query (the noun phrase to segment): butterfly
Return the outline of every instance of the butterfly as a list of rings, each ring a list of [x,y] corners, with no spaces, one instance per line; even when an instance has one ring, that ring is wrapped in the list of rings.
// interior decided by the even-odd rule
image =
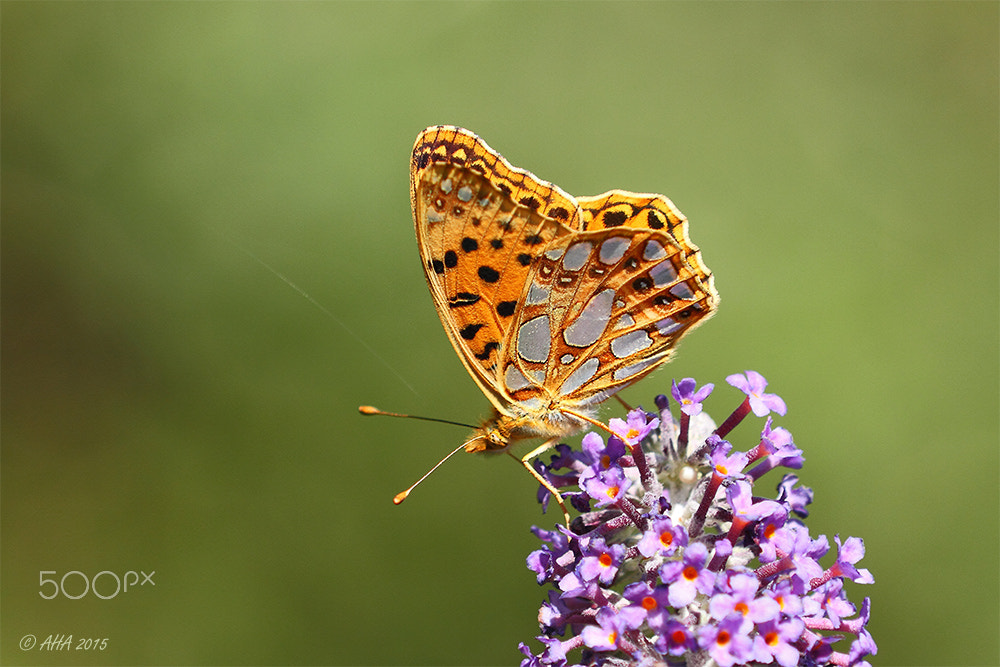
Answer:
[[[686,219],[666,196],[614,190],[592,197],[576,197],[512,164],[467,129],[442,125],[427,128],[417,136],[411,157],[410,194],[417,241],[425,275],[439,318],[461,362],[495,409],[461,448],[469,452],[501,451],[520,440],[545,438],[544,444],[519,460],[556,498],[570,522],[560,494],[528,462],[560,439],[595,425],[608,429],[595,418],[599,404],[668,361],[681,338],[716,312],[719,300],[711,274],[688,235]]]

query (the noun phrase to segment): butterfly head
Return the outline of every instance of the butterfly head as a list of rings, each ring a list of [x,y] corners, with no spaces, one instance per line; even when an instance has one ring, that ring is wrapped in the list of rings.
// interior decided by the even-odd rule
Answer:
[[[578,433],[588,426],[586,422],[591,420],[589,415],[573,412],[567,412],[565,408],[561,409],[554,407],[541,413],[544,418],[540,418],[538,414],[530,413],[509,415],[495,409],[492,415],[483,421],[472,437],[464,445],[465,451],[471,453],[496,452],[505,450],[518,441],[542,438],[550,439],[570,436]]]
[[[464,450],[469,453],[497,452],[505,450],[517,436],[513,434],[510,427],[511,419],[494,409],[493,415],[483,421],[464,445]]]
[[[504,449],[509,445],[509,441],[505,440],[502,434],[494,428],[487,430],[478,430],[464,445],[464,451],[471,453],[480,453],[490,451],[499,451]]]

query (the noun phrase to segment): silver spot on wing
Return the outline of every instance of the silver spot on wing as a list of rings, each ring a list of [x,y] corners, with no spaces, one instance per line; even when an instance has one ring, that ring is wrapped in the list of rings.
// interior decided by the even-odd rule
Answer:
[[[509,392],[513,392],[540,384],[543,379],[540,372],[535,372],[529,373],[535,378],[535,382],[530,381],[515,365],[511,364],[506,367],[504,374],[504,383]]]
[[[661,354],[656,356],[644,359],[634,364],[617,369],[613,374],[613,378],[618,381],[626,380],[638,374],[650,366],[661,360],[666,354]]]
[[[547,303],[550,293],[550,289],[533,282],[529,287],[527,295],[525,299],[525,305],[532,306]]]
[[[649,273],[656,287],[662,287],[676,280],[678,275],[673,265],[670,261],[664,261],[651,269]]]
[[[568,271],[576,271],[580,270],[589,258],[594,245],[589,242],[578,242],[571,245],[567,250],[562,262],[564,269]]]
[[[646,244],[643,253],[643,257],[645,260],[652,261],[666,257],[667,254],[664,246],[657,241],[653,240],[649,240]]]
[[[622,359],[633,355],[651,346],[653,341],[645,330],[641,329],[636,329],[620,336],[612,340],[610,345],[612,353],[618,358]]]
[[[564,396],[574,392],[585,383],[592,379],[598,370],[599,366],[599,360],[592,357],[588,359],[569,375],[559,388],[558,393]]]
[[[629,238],[617,236],[612,236],[601,243],[599,254],[599,258],[602,263],[609,265],[615,264],[621,260],[631,243]]]
[[[517,335],[517,350],[520,357],[526,361],[541,363],[548,359],[551,343],[549,316],[541,315],[530,320],[521,325]]]
[[[567,344],[576,347],[587,347],[596,342],[604,332],[610,318],[612,304],[615,293],[613,289],[608,288],[594,295],[587,303],[576,320],[565,329],[563,337]]]

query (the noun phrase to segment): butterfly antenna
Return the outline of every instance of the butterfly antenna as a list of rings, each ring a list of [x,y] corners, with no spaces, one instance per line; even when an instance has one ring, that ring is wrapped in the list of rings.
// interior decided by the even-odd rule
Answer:
[[[470,443],[483,438],[485,436],[478,436],[462,444],[448,454],[435,465],[411,486],[405,490],[397,494],[393,498],[393,503],[397,505],[401,504],[408,496],[414,488],[427,478],[433,472],[455,454],[462,450]]]
[[[421,416],[383,411],[370,405],[361,405],[358,409],[361,414],[371,416],[384,416],[404,418],[408,418],[426,421],[449,424],[474,429],[478,428],[476,426],[464,423],[444,419]]]
[[[415,419],[460,426],[475,430],[475,426],[459,422],[443,419],[383,411],[372,406],[364,405],[358,407],[360,414],[371,416],[383,416]],[[472,442],[482,439],[486,436],[479,435],[460,445],[442,459],[412,485],[407,489],[395,495],[392,502],[397,505],[401,504],[415,487],[425,479],[452,456]]]

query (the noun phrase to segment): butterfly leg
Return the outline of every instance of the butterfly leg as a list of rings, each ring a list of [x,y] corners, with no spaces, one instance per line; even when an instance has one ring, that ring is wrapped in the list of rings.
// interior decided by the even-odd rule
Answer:
[[[531,463],[533,459],[546,450],[550,448],[557,442],[558,438],[552,438],[533,450],[523,457],[519,458],[507,450],[507,453],[513,458],[519,461],[538,482],[551,493],[562,510],[567,528],[570,526],[570,516],[564,501],[560,493],[553,485],[534,469]]]

